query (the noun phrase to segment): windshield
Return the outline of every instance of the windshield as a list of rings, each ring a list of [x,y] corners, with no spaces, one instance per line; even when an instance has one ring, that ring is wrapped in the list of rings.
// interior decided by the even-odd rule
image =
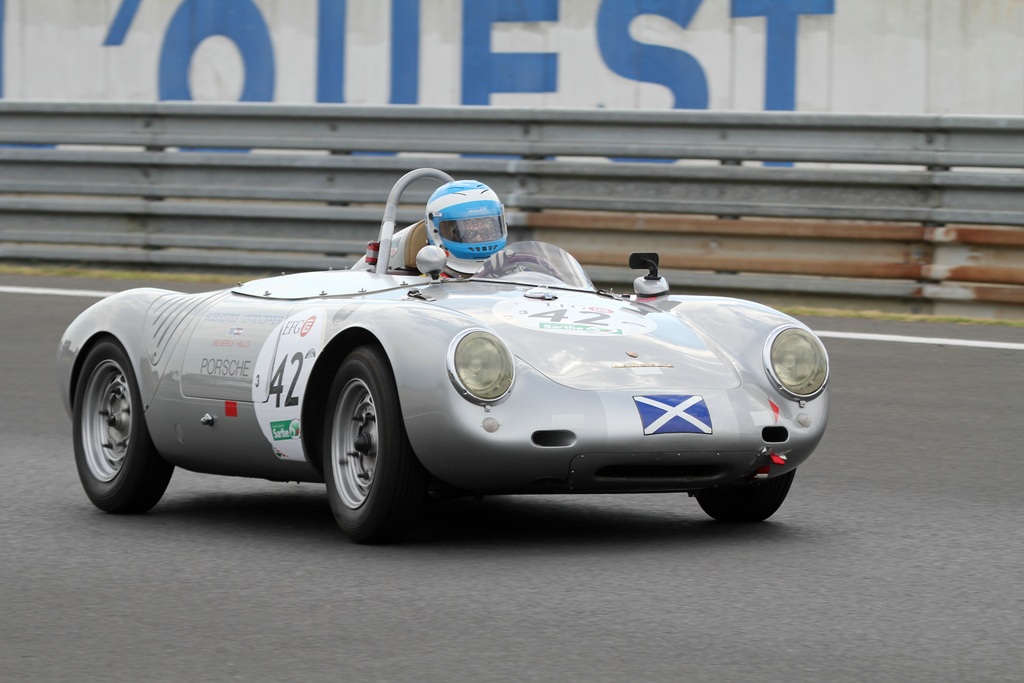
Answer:
[[[477,280],[496,280],[542,286],[557,286],[595,291],[595,287],[580,264],[568,252],[551,244],[530,241],[510,244],[490,257],[470,279]]]

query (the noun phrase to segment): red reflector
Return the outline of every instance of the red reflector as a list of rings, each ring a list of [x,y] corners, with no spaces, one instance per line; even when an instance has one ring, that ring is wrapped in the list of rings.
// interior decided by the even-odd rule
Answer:
[[[784,465],[788,462],[784,455],[780,455],[773,452],[770,455],[772,462],[777,465]]]
[[[233,401],[225,401],[224,411],[226,417],[237,417],[237,402]]]
[[[769,466],[766,465],[761,467],[756,470],[755,474],[761,474],[765,475],[769,474],[770,470]]]

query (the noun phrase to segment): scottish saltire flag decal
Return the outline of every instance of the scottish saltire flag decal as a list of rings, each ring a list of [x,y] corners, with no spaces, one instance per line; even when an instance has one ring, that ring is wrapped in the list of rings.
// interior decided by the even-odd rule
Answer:
[[[668,396],[633,396],[639,413],[645,435],[669,433],[695,433],[712,434],[712,422],[708,407],[702,396],[682,395],[670,395]]]

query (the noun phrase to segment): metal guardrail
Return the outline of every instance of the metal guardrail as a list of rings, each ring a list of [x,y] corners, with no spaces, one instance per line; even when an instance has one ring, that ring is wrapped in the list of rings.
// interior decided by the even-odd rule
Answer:
[[[8,144],[140,145],[148,148],[193,147],[331,150],[336,152],[377,151],[501,154],[539,158],[550,156],[592,156],[682,159],[808,161],[835,163],[1024,168],[1024,117],[933,115],[850,115],[767,112],[649,111],[464,107],[241,104],[209,105],[190,103],[37,103],[0,101],[0,137]]]
[[[630,249],[656,249],[679,280],[706,289],[791,293],[798,301],[817,293],[835,303],[845,296],[928,311],[949,310],[971,302],[982,314],[1024,315],[1024,117],[838,115],[791,113],[735,113],[390,106],[157,103],[0,103],[0,223],[0,260],[61,260],[177,266],[295,269],[347,265],[378,230],[383,204],[394,181],[411,168],[430,164],[458,177],[474,177],[494,187],[507,205],[514,237],[536,237],[563,244],[610,282],[629,282],[633,275],[621,267]],[[432,185],[412,187],[398,221],[416,221]],[[751,162],[791,162],[787,168]]]

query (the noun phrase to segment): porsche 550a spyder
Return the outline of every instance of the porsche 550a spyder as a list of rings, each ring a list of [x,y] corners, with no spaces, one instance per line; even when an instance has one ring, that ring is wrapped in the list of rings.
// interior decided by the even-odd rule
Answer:
[[[759,522],[771,516],[785,500],[796,471],[821,440],[827,422],[829,363],[822,342],[801,322],[765,306],[731,298],[671,295],[658,274],[656,254],[634,254],[630,265],[647,269],[632,296],[599,291],[573,256],[553,245],[529,241],[504,246],[467,279],[441,279],[445,252],[428,246],[415,255],[422,273],[396,270],[389,261],[398,199],[407,185],[419,179],[452,180],[440,171],[420,169],[404,176],[392,189],[381,228],[379,262],[352,269],[295,274],[257,280],[221,291],[193,295],[151,288],[129,290],[104,299],[83,312],[65,332],[58,353],[60,395],[73,422],[74,457],[85,492],[97,508],[114,513],[143,513],[160,501],[175,467],[215,474],[325,483],[330,506],[343,532],[359,542],[396,540],[413,524],[422,504],[451,495],[625,492],[687,492],[714,520]]]

